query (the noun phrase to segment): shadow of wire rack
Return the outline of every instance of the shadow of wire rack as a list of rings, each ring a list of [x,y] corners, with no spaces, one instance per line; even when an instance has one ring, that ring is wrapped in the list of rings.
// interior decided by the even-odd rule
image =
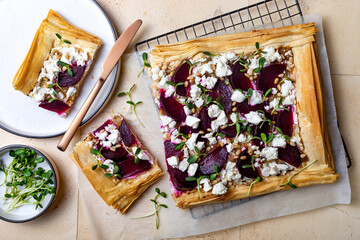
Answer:
[[[173,43],[198,38],[225,32],[228,30],[235,30],[237,29],[254,27],[258,25],[273,23],[281,21],[283,25],[287,22],[293,24],[297,19],[302,17],[302,12],[298,0],[267,0],[263,1],[260,1],[254,4],[205,20],[174,30],[140,42],[135,45],[135,50],[137,53],[154,47],[155,45]],[[347,166],[348,168],[352,166],[351,159],[343,137],[341,136],[345,151],[345,156],[347,160]]]

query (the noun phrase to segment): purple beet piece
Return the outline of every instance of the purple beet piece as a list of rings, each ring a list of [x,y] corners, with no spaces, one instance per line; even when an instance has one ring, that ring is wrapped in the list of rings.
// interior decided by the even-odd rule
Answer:
[[[165,95],[165,91],[161,91],[160,100],[161,109],[170,117],[176,121],[177,122],[184,122],[186,119],[186,115],[183,108],[183,105],[181,104],[173,97],[166,98]]]
[[[255,171],[252,167],[249,167],[243,168],[244,165],[252,165],[251,158],[251,157],[246,150],[242,152],[241,152],[240,156],[237,161],[236,165],[241,175],[250,178],[256,178],[260,175],[255,167]],[[247,159],[241,159],[244,155],[246,158]]]
[[[293,117],[293,113],[291,108],[290,107],[289,111],[285,110],[278,111],[277,117],[276,120],[276,126],[280,128],[283,134],[288,136],[292,136],[293,130],[293,122],[294,124]]]
[[[73,74],[73,76],[70,76],[67,71],[60,72],[58,75],[59,76],[58,83],[61,87],[67,87],[76,85],[80,80],[84,72],[85,68],[85,66],[77,66],[76,64],[71,67],[71,70]]]
[[[187,77],[189,76],[190,65],[185,62],[186,63],[184,63],[178,67],[174,74],[173,78],[170,80],[175,83],[175,85],[181,82],[183,82],[187,81]],[[181,96],[187,96],[189,85],[187,89],[184,85],[178,85],[176,89],[176,93]]]
[[[183,172],[177,168],[174,168],[168,165],[167,166],[169,175],[172,183],[175,189],[179,191],[191,190],[192,189],[196,186],[196,181],[186,181],[186,177],[188,177],[188,175],[185,170],[185,172]]]
[[[297,168],[300,166],[301,162],[300,152],[296,146],[292,146],[288,144],[284,147],[286,148],[278,148],[278,159],[279,159],[286,162],[291,165]]]
[[[104,130],[107,125],[108,127],[108,125],[113,123],[111,119],[109,119],[105,122],[99,127],[94,131],[93,130],[93,135],[95,135],[95,133],[101,131],[103,128]]]
[[[106,159],[110,159],[116,162],[118,162],[122,160],[126,157],[128,153],[127,152],[123,147],[120,147],[115,150],[117,151],[111,151],[111,150],[107,148],[103,148],[101,149],[101,153]]]
[[[271,127],[269,123],[269,122],[266,121],[266,122],[258,124],[253,127],[253,136],[260,137],[261,139],[261,133],[265,133],[267,137],[269,134],[271,129],[269,128]],[[257,139],[253,139],[252,141],[256,146],[260,146],[261,141]],[[266,116],[269,120],[271,115],[267,113],[266,112]],[[262,145],[261,147],[263,147]]]
[[[212,90],[213,91],[208,94],[212,97],[214,101],[219,97],[221,97],[222,98],[220,102],[220,103],[224,108],[225,112],[228,113],[231,111],[232,107],[232,102],[231,97],[232,95],[229,88],[224,82],[219,80],[216,84]]]
[[[175,148],[176,144],[172,143],[169,139],[168,141],[164,141],[164,143],[165,157],[168,158],[173,156],[177,156],[178,157],[182,155],[184,153],[180,150],[176,150]]]
[[[44,108],[44,109],[58,113],[60,115],[66,112],[70,107],[64,102],[60,100],[55,100],[51,102],[45,101],[41,102],[39,105],[39,107]]]
[[[123,120],[120,126],[120,135],[122,140],[126,146],[130,147],[134,141],[135,139],[135,137],[131,130],[127,124],[125,120]]]
[[[234,125],[230,126],[225,127],[227,128],[221,129],[220,128],[220,133],[224,134],[226,137],[230,138],[234,138],[236,135],[237,134],[236,127],[237,126]]]
[[[224,166],[226,162],[228,157],[228,153],[226,147],[220,147],[220,146],[213,150],[207,155],[199,162],[199,170],[201,174],[210,174],[215,173],[214,166],[215,165],[217,165],[219,173]]]
[[[211,121],[215,119],[209,117],[208,112],[208,111],[207,107],[203,107],[200,111],[197,117],[200,119],[201,119],[200,126],[201,129],[205,131],[207,131],[208,128],[211,128]]]
[[[245,76],[245,72],[243,72],[239,71],[245,68],[237,62],[232,67],[232,75],[228,77],[231,85],[234,89],[240,89],[246,91],[250,88],[254,88],[250,80]]]
[[[236,104],[237,110],[238,112],[242,114],[246,114],[250,112],[251,111],[263,110],[264,111],[265,104],[264,102],[260,104],[253,105],[253,106],[249,104],[247,100],[244,101]]]
[[[133,156],[129,156],[129,157],[122,161],[121,161],[117,164],[119,168],[119,169],[118,173],[121,174],[122,178],[125,178],[142,173],[151,168],[151,164],[146,160],[140,160],[139,163],[136,164]]]
[[[260,73],[256,83],[257,89],[262,91],[265,93],[267,90],[276,86],[274,83],[275,79],[278,78],[278,75],[285,72],[286,66],[281,64],[272,64],[262,69]]]
[[[185,125],[183,126],[181,126],[179,130],[179,132],[186,135],[190,133],[197,133],[201,130],[197,129],[193,129],[192,127]]]

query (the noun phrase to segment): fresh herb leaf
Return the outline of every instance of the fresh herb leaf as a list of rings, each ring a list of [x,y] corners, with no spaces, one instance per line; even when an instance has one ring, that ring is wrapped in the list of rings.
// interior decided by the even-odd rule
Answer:
[[[261,177],[257,177],[256,180],[255,180],[250,184],[249,189],[247,194],[248,198],[250,196],[250,192],[252,188],[252,187],[255,183],[263,181],[262,180],[262,178]]]
[[[192,176],[190,177],[186,177],[185,180],[188,181],[195,181],[197,182],[198,196],[199,200],[201,198],[200,195],[200,183],[201,179],[205,178],[209,178],[209,176],[207,175],[203,175],[197,178]]]
[[[175,149],[177,150],[181,150],[185,143],[183,142],[179,142],[181,143],[176,144]]]
[[[264,102],[266,97],[272,92],[272,89],[271,88],[267,90],[263,96],[262,102]]]
[[[183,60],[190,66],[189,73],[190,76],[192,74],[192,70],[194,66],[200,63],[200,61],[194,62],[196,63],[192,63],[187,59]]]
[[[135,116],[138,122],[145,128],[145,127],[141,121],[140,120],[137,114],[136,110],[136,106],[142,103],[142,101],[139,101],[136,103],[133,102],[131,94],[132,91],[135,86],[135,84],[133,84],[129,90],[128,92],[121,92],[116,96],[120,97],[125,95],[129,95],[128,96],[130,100],[125,103],[128,103],[130,105],[129,109],[129,113],[132,109],[133,111]]]
[[[245,96],[247,100],[248,98],[248,104],[250,104],[250,100],[253,93],[253,89],[251,88],[250,87],[247,91],[246,96]]]
[[[284,187],[288,185],[292,188],[297,188],[297,186],[291,183],[292,178],[298,174],[302,171],[314,164],[317,160],[315,160],[313,161],[302,168],[301,169],[297,171],[289,177],[288,181],[284,184],[280,185],[280,187]]]
[[[150,68],[151,67],[150,63],[147,62],[148,58],[148,54],[144,52],[142,55],[143,62],[143,66],[139,74],[138,75],[138,79],[143,72],[144,72],[145,68],[146,67]]]

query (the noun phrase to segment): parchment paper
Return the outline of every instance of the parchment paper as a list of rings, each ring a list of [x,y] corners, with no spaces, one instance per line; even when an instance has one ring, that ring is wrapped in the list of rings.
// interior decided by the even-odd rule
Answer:
[[[88,224],[93,239],[155,239],[181,237],[206,233],[220,230],[262,220],[306,211],[335,204],[349,204],[351,193],[344,151],[338,127],[333,95],[331,79],[322,26],[321,17],[317,15],[304,16],[303,22],[316,22],[316,26],[319,30],[316,36],[319,49],[320,65],[323,83],[327,117],[335,160],[336,170],[339,175],[339,180],[335,184],[319,185],[279,192],[252,198],[198,207],[188,210],[181,210],[176,207],[171,197],[170,185],[167,174],[157,183],[146,191],[123,216],[119,213],[115,214],[115,210],[107,206],[91,186],[85,177],[78,171],[78,178],[81,198],[84,204]],[[138,84],[133,93],[134,101],[141,100],[145,102],[137,108],[138,113],[147,128],[142,128],[136,121],[133,114],[127,114],[126,97],[120,98],[113,97],[103,113],[83,130],[83,136],[90,130],[106,119],[107,115],[112,109],[123,113],[129,121],[132,128],[152,154],[158,159],[162,169],[166,171],[162,138],[158,118],[157,111],[149,90],[149,79],[145,77],[141,78],[136,77],[140,69],[136,53],[122,57],[122,74],[120,78],[120,84],[117,88],[118,92],[128,90],[133,83]],[[160,202],[168,205],[169,209],[161,209],[159,213],[160,221],[160,230],[155,230],[155,217],[140,219],[131,219],[131,217],[138,216],[153,211],[153,203],[148,201],[155,196],[154,187],[158,187],[170,195],[165,199],[159,198]],[[257,27],[257,29],[279,27],[286,25],[302,23],[298,22],[283,22]]]

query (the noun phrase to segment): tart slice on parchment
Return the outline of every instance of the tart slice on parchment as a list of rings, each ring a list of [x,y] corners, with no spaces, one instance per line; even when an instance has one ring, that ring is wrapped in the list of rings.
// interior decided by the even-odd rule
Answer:
[[[315,37],[316,29],[313,24],[304,24],[294,26],[197,39],[178,43],[156,46],[150,54],[153,97],[158,106],[165,149],[167,167],[172,187],[172,195],[178,207],[187,208],[199,205],[245,198],[291,188],[335,182],[338,176],[335,172],[333,156],[325,116]]]
[[[114,115],[94,131],[89,133],[84,140],[77,143],[72,154],[70,156],[85,175],[93,187],[108,205],[119,211],[123,214],[140,195],[149,187],[162,177],[163,173],[157,164],[156,160],[153,157],[146,149],[132,131],[124,119],[120,114],[112,114]]]
[[[70,24],[54,11],[50,10],[46,18],[42,22],[35,35],[29,51],[13,80],[13,87],[18,90],[29,96],[39,103],[40,107],[57,113],[63,117],[67,116],[74,102],[80,87],[88,72],[95,57],[96,52],[100,47],[102,43],[99,38],[81,29]]]

